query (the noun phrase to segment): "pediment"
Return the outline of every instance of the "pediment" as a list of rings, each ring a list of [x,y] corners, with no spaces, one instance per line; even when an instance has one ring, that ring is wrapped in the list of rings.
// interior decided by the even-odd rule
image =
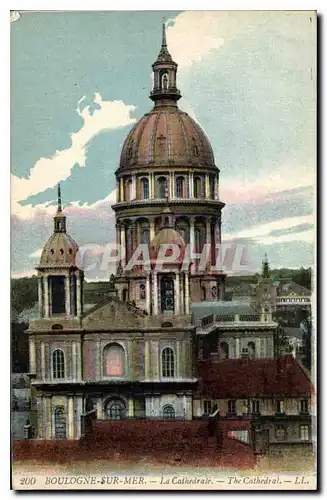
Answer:
[[[102,303],[98,304],[84,314],[82,321],[82,328],[93,329],[97,330],[100,329],[106,329],[111,330],[119,328],[141,326],[145,324],[147,316],[142,311],[130,304],[120,300],[115,297],[111,297]]]

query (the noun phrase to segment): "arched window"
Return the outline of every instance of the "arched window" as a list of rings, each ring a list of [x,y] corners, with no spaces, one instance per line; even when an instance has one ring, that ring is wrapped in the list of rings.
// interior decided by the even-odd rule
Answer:
[[[217,298],[217,289],[215,286],[211,288],[211,298],[213,299]]]
[[[175,227],[176,231],[180,234],[186,244],[189,244],[190,240],[190,232],[189,225],[187,221],[180,220],[176,222]]]
[[[165,405],[163,408],[163,418],[166,419],[174,419],[175,417],[175,411],[172,405]]]
[[[165,377],[174,377],[174,353],[172,349],[168,347],[167,347],[163,349],[162,354],[162,376]]]
[[[202,287],[201,290],[201,300],[204,301],[206,300],[206,291],[205,287]]]
[[[125,352],[121,345],[115,344],[111,344],[113,345],[106,346],[104,350],[104,360],[103,367],[105,376],[120,377],[124,376],[125,368]]]
[[[128,290],[127,289],[123,289],[122,295],[122,299],[124,302],[127,301],[128,294]]]
[[[133,187],[132,179],[130,179],[125,182],[125,200],[123,201],[131,201],[132,199],[132,185]]]
[[[143,199],[149,199],[149,180],[145,178],[141,180],[142,200]]]
[[[124,402],[120,399],[116,398],[118,399],[111,399],[106,405],[105,410],[105,414],[108,420],[120,420],[126,418],[126,406]]]
[[[53,378],[56,379],[63,379],[65,376],[64,356],[64,352],[61,349],[57,349],[53,351],[52,360],[53,361],[52,368]]]
[[[146,285],[143,283],[141,283],[140,286],[140,300],[145,300],[146,298]]]
[[[201,190],[202,186],[201,178],[199,177],[195,177],[193,182],[194,186],[194,198],[200,198],[202,193],[201,194],[202,188]]]
[[[175,192],[176,198],[184,198],[184,191],[185,181],[184,177],[179,176],[179,177],[176,178],[176,194]]]
[[[210,198],[213,199],[215,198],[215,178],[214,176],[210,176],[209,184],[210,186]]]
[[[199,151],[197,145],[194,145],[193,148],[193,152],[194,156],[199,156]]]
[[[205,231],[203,227],[198,227],[200,226],[196,227],[195,227],[194,231],[195,247],[195,251],[197,252],[201,252],[203,248],[203,246],[205,242]]]
[[[144,220],[145,221],[141,221],[139,225],[140,243],[147,244],[149,243],[150,239],[150,234],[149,225],[148,221]]]
[[[166,194],[166,178],[164,177],[159,177],[157,180],[157,197],[160,199],[165,198]]]
[[[162,88],[163,90],[167,90],[168,89],[168,85],[169,81],[168,74],[166,73],[165,72],[162,76]]]
[[[220,351],[220,359],[228,359],[229,357],[229,347],[227,342],[221,342],[219,347]]]
[[[255,357],[256,354],[255,343],[251,341],[250,343],[249,341],[247,348],[248,346],[248,353],[249,357]]]

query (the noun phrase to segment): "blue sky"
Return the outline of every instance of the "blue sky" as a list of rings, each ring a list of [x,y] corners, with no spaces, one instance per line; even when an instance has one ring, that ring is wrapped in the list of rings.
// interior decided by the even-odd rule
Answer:
[[[151,66],[159,51],[162,17],[166,19],[169,50],[179,66],[178,84],[183,96],[178,105],[199,122],[210,139],[215,155],[216,164],[220,169],[220,197],[226,204],[223,213],[223,241],[248,241],[257,267],[266,251],[273,267],[296,267],[312,265],[314,260],[314,240],[313,217],[316,158],[316,118],[315,15],[310,12],[218,12],[73,12],[23,13],[14,16],[11,26],[11,151],[12,191],[12,276],[30,275],[37,264],[41,249],[51,233],[57,182],[61,182],[63,199],[68,220],[68,231],[80,245],[89,243],[104,244],[114,239],[114,220],[111,205],[114,201],[115,171],[118,166],[121,147],[130,128],[153,105],[148,96],[151,86]]]

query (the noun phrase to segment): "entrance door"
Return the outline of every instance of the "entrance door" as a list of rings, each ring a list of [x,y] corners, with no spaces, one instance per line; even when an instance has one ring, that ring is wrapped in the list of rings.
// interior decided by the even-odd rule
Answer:
[[[59,406],[55,408],[54,418],[55,434],[55,439],[66,439],[66,415],[64,406]]]
[[[169,277],[163,277],[161,280],[161,309],[162,313],[171,314],[175,313],[174,312],[174,282],[173,278]]]

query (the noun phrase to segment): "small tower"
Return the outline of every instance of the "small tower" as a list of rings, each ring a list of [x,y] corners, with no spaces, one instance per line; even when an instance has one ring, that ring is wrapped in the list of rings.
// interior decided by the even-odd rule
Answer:
[[[165,23],[162,24],[162,42],[160,51],[156,61],[152,66],[154,75],[154,83],[152,92],[150,94],[150,98],[155,102],[155,106],[168,105],[177,106],[177,101],[181,98],[181,94],[176,85],[177,64],[172,59],[167,47]]]
[[[263,262],[262,260],[262,276],[264,279],[268,279],[270,276],[270,272],[268,258],[266,252],[265,255]]]
[[[261,274],[258,280],[256,288],[256,309],[265,317],[275,311],[276,305],[276,288],[274,287],[273,280],[270,275],[270,268],[268,258],[266,253],[262,262],[262,267]]]
[[[56,317],[65,318],[79,317],[83,312],[83,284],[84,274],[76,265],[75,261],[78,248],[78,244],[66,233],[66,216],[63,214],[62,209],[60,185],[58,185],[58,204],[57,211],[54,217],[54,229],[53,233],[43,249],[39,265],[36,268],[38,272],[38,297],[40,318],[52,318]]]

